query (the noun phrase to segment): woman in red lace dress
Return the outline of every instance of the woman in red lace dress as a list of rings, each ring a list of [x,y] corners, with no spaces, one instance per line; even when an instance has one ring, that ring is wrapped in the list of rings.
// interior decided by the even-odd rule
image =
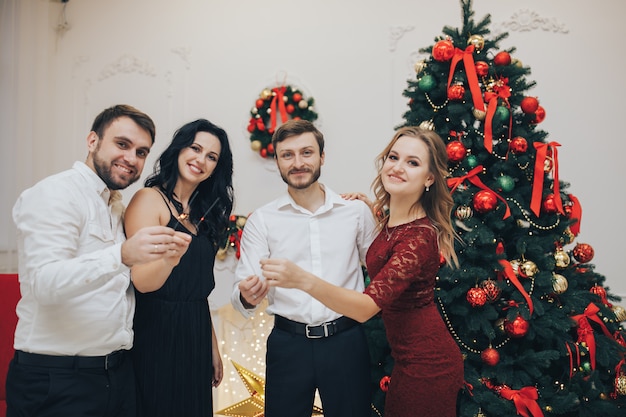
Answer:
[[[363,293],[335,286],[303,270],[288,260],[270,259],[262,261],[263,274],[271,285],[302,289],[332,309],[356,320],[363,322],[381,311],[394,361],[394,367],[385,403],[385,417],[405,417],[422,416],[455,417],[457,396],[463,384],[463,360],[459,349],[449,332],[434,302],[434,286],[442,254],[448,264],[458,264],[454,248],[455,235],[450,218],[453,203],[445,179],[447,172],[447,153],[442,139],[435,132],[413,127],[405,127],[399,129],[377,160],[378,174],[372,185],[376,200],[371,205],[379,220],[380,233],[370,247],[366,259],[371,282]],[[345,197],[367,200],[363,194],[350,194]]]

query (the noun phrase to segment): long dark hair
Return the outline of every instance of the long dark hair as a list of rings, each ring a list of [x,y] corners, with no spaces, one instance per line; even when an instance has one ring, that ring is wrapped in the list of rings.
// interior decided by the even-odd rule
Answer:
[[[173,191],[179,177],[178,158],[181,151],[192,144],[198,132],[207,132],[217,137],[221,145],[220,155],[214,171],[210,177],[200,183],[195,190],[196,195],[190,202],[190,219],[192,223],[197,225],[197,231],[208,235],[216,249],[220,246],[229,226],[229,217],[233,208],[234,194],[232,183],[233,167],[233,158],[227,134],[224,130],[203,118],[186,124],[176,131],[171,142],[160,156],[155,164],[153,173],[145,180],[145,187],[159,187],[171,202],[176,200]]]

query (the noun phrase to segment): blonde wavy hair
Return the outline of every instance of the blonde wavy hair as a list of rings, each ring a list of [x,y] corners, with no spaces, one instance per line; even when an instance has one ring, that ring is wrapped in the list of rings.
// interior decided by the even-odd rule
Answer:
[[[428,163],[434,182],[430,187],[429,191],[422,194],[421,199],[416,199],[414,207],[421,203],[426,214],[437,230],[439,248],[448,265],[458,267],[459,263],[454,247],[454,240],[460,238],[454,229],[451,219],[451,213],[454,203],[446,182],[448,158],[446,148],[443,140],[436,132],[412,126],[398,128],[390,142],[378,156],[375,161],[377,170],[377,174],[371,185],[375,198],[372,208],[377,218],[379,230],[383,228],[387,223],[389,216],[388,210],[390,198],[389,193],[384,189],[381,177],[381,171],[390,151],[399,138],[404,136],[419,139],[425,143],[429,152],[429,159]]]

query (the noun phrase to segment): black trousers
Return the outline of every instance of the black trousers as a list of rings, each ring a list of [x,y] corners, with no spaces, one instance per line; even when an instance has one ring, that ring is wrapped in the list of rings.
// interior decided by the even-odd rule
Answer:
[[[370,372],[369,353],[365,335],[361,326],[357,325],[332,336],[316,339],[309,339],[305,336],[278,329],[274,327],[268,338],[266,360],[265,417],[311,417],[316,388],[319,392],[325,417],[366,417],[370,415]]]
[[[6,384],[7,406],[7,417],[66,417],[70,416],[115,417],[136,417],[134,370],[128,352],[123,351],[110,358],[81,358],[26,354],[18,351],[9,366]]]

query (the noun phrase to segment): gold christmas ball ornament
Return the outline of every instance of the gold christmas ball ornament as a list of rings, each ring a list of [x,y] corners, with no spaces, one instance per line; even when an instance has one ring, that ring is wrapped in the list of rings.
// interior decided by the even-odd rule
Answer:
[[[562,294],[567,291],[568,287],[568,282],[566,278],[562,275],[558,274],[554,273],[556,274],[553,274],[552,283],[553,288],[556,294]]]
[[[522,277],[526,278],[530,278],[534,277],[539,270],[537,266],[533,261],[527,260],[522,263],[519,268],[519,275]]]
[[[224,260],[226,258],[228,250],[227,247],[225,248],[221,248],[217,251],[216,255],[216,259],[220,260]]]
[[[476,51],[479,52],[484,48],[484,39],[482,36],[478,35],[471,35],[467,41],[467,45],[474,45]]]
[[[618,305],[612,305],[612,310],[617,320],[620,322],[626,321],[626,309]]]
[[[471,207],[464,205],[459,205],[455,211],[455,215],[457,219],[462,220],[466,220],[472,217],[473,215],[473,211]]]
[[[561,248],[557,249],[554,255],[556,266],[563,269],[567,267],[570,263],[570,258],[568,254]]]
[[[272,96],[272,92],[270,89],[266,88],[261,91],[260,96],[261,99],[266,100]]]
[[[256,152],[260,151],[261,147],[262,149],[262,145],[261,141],[257,140],[255,140],[251,142],[251,149]]]
[[[434,124],[432,120],[427,120],[429,121],[424,121],[419,124],[419,127],[426,130],[435,130],[435,128]]]
[[[237,218],[236,223],[237,227],[242,228],[245,226],[247,220],[248,219],[242,216]]]
[[[416,74],[421,74],[419,73],[423,72],[427,65],[424,59],[423,61],[416,62],[414,65],[414,67]]]
[[[486,115],[486,111],[479,110],[475,108],[474,107],[472,111],[474,118],[480,121],[481,121],[485,119]]]
[[[626,395],[626,375],[623,374],[616,377],[615,382],[615,392],[619,395],[623,396]]]
[[[305,100],[302,100],[298,102],[298,107],[303,110],[308,108],[309,107],[309,103]]]

